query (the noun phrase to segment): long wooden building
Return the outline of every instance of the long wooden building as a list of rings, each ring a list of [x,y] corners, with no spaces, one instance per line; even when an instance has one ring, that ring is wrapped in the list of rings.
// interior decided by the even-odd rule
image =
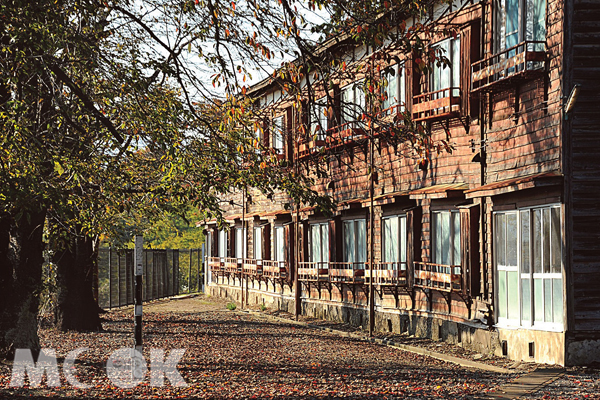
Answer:
[[[291,202],[282,192],[268,198],[256,192],[234,194],[225,214],[229,229],[205,222],[208,235],[208,292],[250,305],[259,304],[316,317],[347,322],[367,329],[405,333],[447,341],[518,360],[571,365],[600,361],[600,141],[596,136],[600,120],[600,2],[585,0],[486,0],[460,2],[435,8],[435,23],[452,25],[457,30],[428,36],[430,48],[443,50],[449,65],[436,65],[427,73],[419,73],[411,53],[382,58],[395,73],[387,76],[378,124],[366,125],[354,118],[366,104],[358,73],[352,81],[341,77],[333,87],[310,94],[300,108],[293,106],[277,81],[267,80],[251,89],[261,108],[271,110],[260,134],[265,144],[275,149],[286,166],[313,175],[317,164],[325,173],[316,177],[315,190],[331,195],[338,204],[333,216],[327,216],[313,208]],[[431,147],[419,152],[414,143],[396,139],[390,126],[408,123],[402,115],[409,115],[430,141]],[[373,50],[339,42],[329,50],[332,56],[358,63]]]

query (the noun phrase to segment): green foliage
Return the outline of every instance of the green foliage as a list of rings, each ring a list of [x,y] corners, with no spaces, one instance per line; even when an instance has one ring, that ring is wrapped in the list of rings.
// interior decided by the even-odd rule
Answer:
[[[262,311],[266,311],[267,309],[267,307],[263,304],[261,304],[260,309]]]
[[[237,308],[235,303],[231,302],[229,303],[227,303],[226,308],[231,311],[235,310]]]

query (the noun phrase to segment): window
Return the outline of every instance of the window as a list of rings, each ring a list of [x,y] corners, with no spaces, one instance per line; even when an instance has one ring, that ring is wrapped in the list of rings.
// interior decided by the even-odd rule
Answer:
[[[344,247],[343,250],[345,262],[355,263],[357,268],[364,269],[367,256],[366,225],[366,219],[355,219],[357,220],[344,221],[343,226]]]
[[[275,232],[275,261],[281,262],[285,262],[285,228],[282,226],[277,226],[274,228]]]
[[[545,41],[546,37],[546,0],[495,0],[494,4],[495,10],[495,22],[494,26],[495,32],[494,36],[496,53],[510,48],[524,41]],[[545,48],[544,44],[534,45],[534,51],[541,51]]]
[[[218,241],[218,256],[221,257],[227,257],[227,237],[228,239],[227,231],[223,230],[219,230]]]
[[[460,213],[457,211],[437,211],[433,213],[433,228],[432,232],[433,250],[433,262],[437,264],[457,266],[461,266],[461,247],[460,224]],[[457,267],[454,273],[459,273],[461,268]]]
[[[272,131],[273,145],[272,147],[276,150],[278,154],[284,154],[283,128],[284,120],[283,116],[272,119]]]
[[[345,86],[341,90],[341,124],[354,123],[355,126],[363,126],[358,122],[365,110],[365,96],[363,90],[363,81],[359,81]]]
[[[407,254],[407,241],[406,218],[405,214],[400,216],[392,216],[383,218],[382,245],[383,243],[382,260],[385,263],[398,263],[398,269],[406,270]]]
[[[263,251],[262,252],[263,238],[263,228],[261,227],[255,227],[254,229],[253,246],[254,244],[253,250],[254,248],[254,259],[261,260]]]
[[[382,109],[386,110],[395,106],[399,106],[399,111],[404,111],[406,102],[406,92],[405,69],[404,63],[394,65],[393,68],[394,73],[386,75],[387,81],[387,86],[384,87],[384,100],[382,104]]]
[[[563,329],[563,303],[561,227],[560,205],[525,208],[513,211],[495,213],[495,261],[497,276],[497,312],[499,324],[555,330]]]
[[[435,46],[435,49],[440,51],[443,56],[448,59],[449,63],[441,62],[434,63],[431,74],[431,85],[430,92],[436,92],[446,89],[453,88],[452,93],[447,93],[441,92],[434,98],[442,98],[451,96],[459,96],[460,86],[460,38],[458,37],[455,39],[446,39]],[[438,57],[441,55],[438,53]]]
[[[325,134],[328,128],[328,119],[327,114],[328,110],[327,103],[327,98],[326,96],[319,99],[314,103],[312,105],[310,113],[310,132],[312,137],[316,136],[316,140],[325,140]]]
[[[247,254],[247,240],[246,229],[236,228],[235,233],[235,258],[246,258]]]
[[[309,224],[309,258],[311,262],[325,263],[329,263],[329,228],[328,223]]]

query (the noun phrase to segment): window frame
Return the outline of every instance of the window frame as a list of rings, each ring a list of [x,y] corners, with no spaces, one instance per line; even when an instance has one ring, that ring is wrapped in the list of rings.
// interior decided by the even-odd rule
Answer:
[[[258,260],[262,260],[263,254],[264,245],[263,240],[263,232],[264,226],[253,226],[253,259]],[[257,250],[261,250],[258,252],[261,253],[257,255]]]
[[[329,222],[315,222],[313,223],[309,223],[308,228],[308,250],[309,256],[308,258],[310,262],[320,263],[320,265],[324,265],[328,266],[330,261],[330,255],[329,251],[330,247],[329,226]],[[319,242],[320,260],[315,260],[315,255],[313,249],[313,229],[318,226],[319,238]],[[327,241],[324,240],[323,233],[326,233]]]
[[[274,257],[274,261],[281,262],[286,262],[285,251],[285,226],[281,225],[275,225],[274,228],[274,240],[275,248]],[[278,233],[281,232],[282,237],[279,239]],[[281,254],[281,260],[279,259]]]
[[[431,257],[434,264],[454,266],[456,267],[460,266],[462,270],[462,256],[461,252],[462,242],[460,211],[455,209],[445,209],[441,210],[431,210]],[[450,263],[444,263],[443,260],[438,260],[437,250],[438,242],[437,236],[438,224],[436,218],[436,214],[449,214],[449,227],[450,231],[449,235],[450,241],[449,245],[450,255],[449,257]],[[456,232],[456,221],[452,219],[455,218],[458,220],[458,232]],[[440,254],[444,251],[440,248]],[[453,271],[453,273],[457,273],[457,271]]]
[[[497,309],[496,321],[499,327],[514,327],[524,329],[563,332],[565,327],[564,308],[564,252],[562,246],[562,205],[558,203],[515,208],[511,210],[493,212],[493,219],[494,273],[497,289],[494,296]],[[505,256],[500,253],[501,239],[499,235],[500,227],[498,221],[500,216],[515,215],[517,220],[517,244],[516,253],[517,265],[508,267],[500,264]],[[560,271],[539,272],[535,270],[535,259],[534,255],[536,244],[535,211],[540,211],[542,235],[539,241],[542,253],[541,269],[544,269],[545,252],[549,251],[549,262],[552,263],[555,250],[559,249],[558,262]],[[510,301],[508,272],[517,272],[516,291],[518,318],[509,318]],[[545,209],[548,213],[549,242],[545,243],[544,220]],[[552,244],[554,223],[558,223],[558,245]],[[501,298],[501,276],[506,272],[504,298]],[[553,209],[558,213],[558,220],[553,223]],[[541,288],[541,300],[538,304],[536,295]],[[550,296],[550,310],[546,309],[547,296]],[[525,300],[523,290],[526,286],[528,300]],[[557,294],[555,284],[559,290],[560,299],[554,298]],[[553,321],[546,321],[548,311]],[[524,218],[527,218],[527,229],[524,228]],[[527,230],[526,242],[522,233]],[[538,315],[542,315],[542,320],[537,319]],[[557,267],[549,265],[550,270]],[[547,281],[551,285],[548,291]],[[559,321],[554,321],[558,317]]]
[[[381,107],[382,111],[387,110],[393,107],[397,107],[400,112],[406,111],[406,62],[402,61],[393,65],[394,71],[394,75],[389,74],[384,78],[387,80],[387,84],[382,88],[384,97]],[[390,93],[391,83],[391,76],[396,83],[395,86],[395,93]],[[393,101],[389,99],[394,99]]]
[[[547,37],[547,0],[494,0],[493,5],[493,39],[492,43],[493,49],[493,53],[497,54],[505,50],[515,46],[525,41],[546,41]],[[517,17],[516,30],[512,32],[516,35],[516,43],[507,44],[510,35],[507,35],[508,5],[510,1],[515,1],[516,7],[514,13]],[[536,28],[541,26],[543,29],[536,33]],[[543,5],[543,15],[536,11],[541,11],[541,5]],[[539,24],[543,18],[544,24]],[[543,31],[543,35],[537,36]],[[529,12],[530,7],[534,10]],[[531,19],[527,19],[529,15]]]
[[[407,214],[394,214],[382,217],[381,222],[381,258],[383,263],[393,262],[399,266],[398,270],[407,270],[408,262],[408,237]],[[388,260],[386,234],[385,221],[396,219],[398,220],[396,232],[397,252],[393,260]]]
[[[247,258],[247,227],[235,227],[235,258],[243,258],[241,259]],[[241,250],[242,256],[240,257],[237,250]]]
[[[340,125],[347,125],[358,128],[363,126],[361,119],[363,112],[366,112],[366,97],[363,90],[364,82],[364,78],[347,84],[340,88]],[[351,99],[344,99],[344,92],[351,92]],[[357,103],[357,99],[361,100]]]
[[[314,101],[316,102],[311,103],[309,116],[310,130],[311,139],[316,136],[316,140],[325,140],[327,130],[329,129],[329,119],[327,114],[328,106],[328,96],[326,95]]]
[[[283,114],[275,117],[271,120],[271,147],[276,151],[278,155],[285,155],[284,127],[285,121]],[[280,124],[278,123],[280,120]]]
[[[352,219],[342,220],[342,226],[343,246],[342,250],[343,258],[344,262],[351,262],[355,265],[358,265],[356,269],[364,269],[367,261],[367,248],[368,244],[367,237],[367,231],[366,218],[356,218]],[[353,254],[354,261],[349,261],[347,245],[346,244],[346,236],[347,228],[346,228],[348,224],[352,224],[353,228],[353,236],[355,245],[354,250],[354,256]],[[360,255],[359,243],[357,237],[358,229],[361,222],[364,224],[364,253],[364,259],[362,262],[360,259]]]
[[[448,64],[439,60],[433,63],[432,69],[429,75],[429,92],[436,92],[452,88],[455,89],[448,93],[448,96],[443,96],[443,92],[439,93],[435,98],[439,98],[451,96],[458,97],[462,89],[461,84],[461,70],[460,66],[461,60],[461,35],[454,37],[448,37],[433,44],[432,48],[436,49],[447,45],[447,51],[442,52],[444,57],[448,59]],[[448,74],[448,85],[444,86],[442,82],[444,74]]]

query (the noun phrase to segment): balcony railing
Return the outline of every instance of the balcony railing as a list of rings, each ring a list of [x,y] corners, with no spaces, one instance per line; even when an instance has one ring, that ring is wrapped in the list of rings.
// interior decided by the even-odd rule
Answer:
[[[501,89],[504,84],[512,84],[514,80],[524,79],[528,79],[538,74],[544,70],[546,61],[545,42],[537,41],[525,41],[485,59],[472,64],[472,91]]]
[[[460,94],[460,88],[455,87],[451,87],[436,91],[422,94],[413,97],[413,107],[412,105],[413,121],[433,120],[453,117],[458,115],[460,111],[460,105],[461,101]]]
[[[325,146],[328,148],[332,148],[352,142],[356,140],[363,139],[365,138],[365,131],[361,122],[349,122],[327,130],[325,141]]]
[[[332,283],[336,282],[353,283],[363,283],[365,274],[365,262],[329,262],[329,276]]]
[[[419,287],[433,289],[443,291],[461,291],[462,287],[461,265],[447,265],[422,262],[414,262],[414,285]]]
[[[262,260],[262,275],[264,278],[275,279],[285,279],[289,277],[288,270],[287,262],[282,261]]]
[[[372,272],[373,276],[373,284],[378,285],[401,286],[408,286],[408,272],[406,263],[390,262],[384,263],[374,263]],[[367,264],[367,268],[365,271],[365,282],[370,284],[371,274]]]
[[[243,270],[244,274],[252,276],[257,276],[262,275],[263,271],[263,260],[255,259],[251,259],[245,258],[247,259],[243,259]]]
[[[301,281],[317,282],[320,281],[329,281],[329,262],[300,262],[298,270],[298,276]]]
[[[224,272],[224,267],[223,258],[219,257],[208,257],[208,265],[211,272],[215,273],[219,273]]]
[[[240,258],[224,257],[226,258],[222,258],[224,265],[224,272],[229,273],[241,273],[242,271],[242,259]]]

